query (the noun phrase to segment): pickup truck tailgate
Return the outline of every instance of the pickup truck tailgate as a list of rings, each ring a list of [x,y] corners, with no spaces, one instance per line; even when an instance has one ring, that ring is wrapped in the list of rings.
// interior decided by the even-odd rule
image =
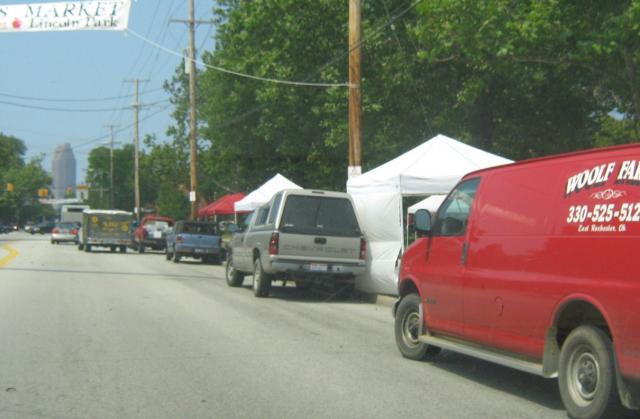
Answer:
[[[280,233],[279,238],[279,248],[278,255],[281,257],[289,257],[311,261],[357,261],[360,255],[361,237],[347,237],[325,236],[308,235],[304,234]]]

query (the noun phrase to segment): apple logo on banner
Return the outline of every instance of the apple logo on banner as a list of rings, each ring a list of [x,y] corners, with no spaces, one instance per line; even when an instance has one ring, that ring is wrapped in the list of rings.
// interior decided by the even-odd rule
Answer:
[[[12,23],[12,27],[15,29],[20,29],[22,22],[17,18],[16,17]]]

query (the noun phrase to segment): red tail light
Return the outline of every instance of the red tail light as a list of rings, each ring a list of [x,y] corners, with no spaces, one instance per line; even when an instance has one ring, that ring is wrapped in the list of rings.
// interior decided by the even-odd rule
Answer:
[[[360,259],[362,260],[366,260],[367,252],[367,243],[365,239],[363,238],[361,238],[360,247]]]
[[[57,234],[61,231],[57,228],[54,228],[52,232],[55,234]]]
[[[176,242],[181,242],[183,241],[183,237],[179,235],[176,237]]]
[[[78,232],[78,230],[74,228],[74,229],[71,230],[71,234],[76,235]]]
[[[272,255],[277,255],[279,251],[279,233],[275,232],[271,234],[271,236],[269,244],[269,254]]]

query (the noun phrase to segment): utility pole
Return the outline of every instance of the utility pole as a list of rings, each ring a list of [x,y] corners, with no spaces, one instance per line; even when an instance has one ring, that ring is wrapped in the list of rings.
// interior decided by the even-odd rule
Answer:
[[[361,0],[349,0],[349,110],[349,157],[348,178],[359,176],[362,172],[362,161],[361,156],[362,152],[361,133],[361,54]]]
[[[189,28],[189,39],[188,58],[187,69],[189,77],[189,103],[190,135],[190,184],[191,218],[196,220],[198,211],[198,184],[197,161],[198,160],[197,139],[196,102],[196,71],[195,60],[196,56],[195,45],[195,28],[196,24],[203,23],[211,24],[211,21],[203,21],[195,20],[195,15],[194,0],[189,0],[188,11],[189,19],[171,19],[171,22],[175,22],[186,23]]]
[[[110,140],[109,144],[110,152],[110,206],[113,210],[115,208],[114,189],[114,156],[113,152],[114,142],[114,136],[113,129],[118,125],[108,124],[104,126],[110,129]]]
[[[140,198],[139,166],[139,112],[142,105],[139,103],[139,83],[149,81],[147,80],[134,79],[132,80],[126,80],[126,82],[132,82],[134,85],[134,102],[133,106],[134,112],[134,181],[135,207],[136,219],[139,223],[141,217]]]

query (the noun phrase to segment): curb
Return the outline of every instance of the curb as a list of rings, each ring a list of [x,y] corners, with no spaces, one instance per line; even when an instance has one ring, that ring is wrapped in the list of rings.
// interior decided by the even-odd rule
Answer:
[[[360,300],[368,303],[380,305],[391,308],[397,300],[397,296],[379,294],[375,294],[361,293],[359,297]]]

